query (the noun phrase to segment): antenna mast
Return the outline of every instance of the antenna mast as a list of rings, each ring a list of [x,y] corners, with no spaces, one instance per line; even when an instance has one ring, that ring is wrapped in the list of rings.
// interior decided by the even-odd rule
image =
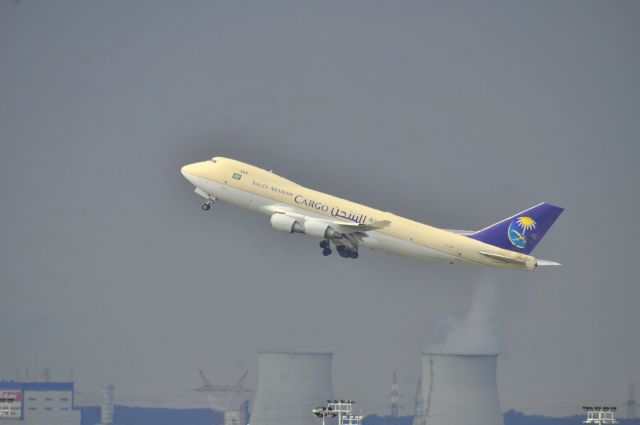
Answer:
[[[399,387],[397,379],[397,371],[394,371],[392,384],[390,396],[390,416],[393,418],[397,418],[399,409],[399,400],[400,396],[399,391]]]
[[[634,382],[629,382],[628,391],[628,399],[626,404],[627,408],[627,419],[636,419],[636,406],[637,406],[635,394],[635,386]]]

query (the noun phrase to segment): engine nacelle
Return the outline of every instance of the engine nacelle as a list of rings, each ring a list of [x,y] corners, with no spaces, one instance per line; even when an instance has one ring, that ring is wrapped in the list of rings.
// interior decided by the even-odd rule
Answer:
[[[326,223],[320,220],[312,220],[306,220],[304,224],[304,233],[308,235],[320,238],[333,238],[335,237],[340,238],[342,235]]]
[[[321,238],[326,238],[326,233],[330,226],[326,223],[319,220],[306,220],[304,224],[304,228],[305,234],[316,237]]]
[[[296,219],[281,213],[277,213],[272,215],[270,221],[272,228],[287,233],[304,233],[304,227]]]

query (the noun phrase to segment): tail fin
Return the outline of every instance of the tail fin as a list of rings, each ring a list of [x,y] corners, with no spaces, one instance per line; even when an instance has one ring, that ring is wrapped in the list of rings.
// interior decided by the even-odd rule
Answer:
[[[547,203],[541,203],[529,209],[467,236],[468,237],[505,249],[526,254],[529,254],[535,247],[562,212],[564,209]]]

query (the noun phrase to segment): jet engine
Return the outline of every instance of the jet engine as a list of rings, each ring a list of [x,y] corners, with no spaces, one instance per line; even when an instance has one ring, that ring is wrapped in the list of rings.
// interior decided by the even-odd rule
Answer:
[[[276,213],[271,216],[270,223],[273,228],[280,231],[287,233],[305,233],[304,226],[298,222],[295,218],[280,213]]]
[[[340,256],[346,258],[358,258],[358,250],[357,243],[351,240],[348,236],[336,230],[323,220],[313,219],[307,219],[303,216],[294,217],[281,213],[276,213],[271,216],[270,223],[272,228],[287,233],[301,233],[324,239],[320,243],[324,256],[330,256],[332,243],[335,244],[337,250]],[[300,223],[304,220],[303,224]]]
[[[333,238],[338,239],[342,238],[342,233],[338,232],[328,224],[321,220],[309,219],[304,221],[304,224],[301,224],[300,219],[281,213],[272,214],[270,221],[272,228],[287,233],[301,233],[324,239],[329,239]]]
[[[308,235],[324,239],[329,238],[341,238],[342,234],[338,232],[326,223],[320,220],[315,220],[311,219],[304,222],[304,233]]]

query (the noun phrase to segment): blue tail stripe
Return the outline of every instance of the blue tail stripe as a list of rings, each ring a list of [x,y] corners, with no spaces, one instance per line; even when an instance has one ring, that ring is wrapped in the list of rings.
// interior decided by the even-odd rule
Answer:
[[[490,244],[497,247],[525,254],[529,254],[535,247],[562,212],[564,209],[547,203],[541,203],[527,210],[508,218],[470,235],[468,237]]]

